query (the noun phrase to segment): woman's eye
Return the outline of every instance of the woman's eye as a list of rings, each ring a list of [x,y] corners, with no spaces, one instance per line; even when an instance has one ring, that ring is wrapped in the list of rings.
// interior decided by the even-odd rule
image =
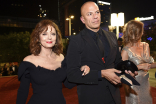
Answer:
[[[42,35],[46,35],[48,34],[44,34]]]
[[[57,35],[54,33],[52,33],[52,35]]]

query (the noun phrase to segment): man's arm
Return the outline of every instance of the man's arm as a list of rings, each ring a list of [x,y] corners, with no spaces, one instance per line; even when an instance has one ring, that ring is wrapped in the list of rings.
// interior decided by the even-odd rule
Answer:
[[[68,47],[67,56],[66,60],[67,58],[67,77],[69,81],[70,82],[86,84],[98,84],[98,70],[90,70],[89,74],[85,75],[87,76],[82,76],[82,73],[80,69],[82,65],[83,66],[81,63],[81,51],[80,53],[81,44],[78,44],[81,42],[78,42],[77,37],[72,37],[71,36],[69,45]]]
[[[121,78],[116,75],[115,73],[121,73],[121,71],[114,69],[116,68],[110,68],[112,69],[101,70],[101,77],[104,78],[105,78],[112,83],[116,85],[120,83],[121,83]],[[117,47],[117,49],[114,63],[115,66],[120,62],[122,61],[121,54],[120,54],[117,42],[116,35],[114,33],[110,33],[113,39],[113,41],[116,41]]]

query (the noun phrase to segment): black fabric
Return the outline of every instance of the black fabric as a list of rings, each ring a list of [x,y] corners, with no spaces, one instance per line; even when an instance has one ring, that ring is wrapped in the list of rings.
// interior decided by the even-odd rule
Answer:
[[[33,94],[30,99],[28,103],[29,104],[66,104],[65,98],[64,97],[62,93],[62,81],[66,87],[71,88],[75,86],[77,84],[73,84],[69,83],[66,77],[66,68],[65,61],[62,62],[62,68],[58,68],[54,71],[55,70],[50,70],[39,66],[37,67],[32,63],[26,61],[22,61],[19,67],[18,76],[20,82],[20,86],[18,90],[17,99],[16,104],[25,104],[28,96],[29,89],[30,83],[32,83],[33,93]]]
[[[110,45],[108,40],[105,34],[101,28],[100,28],[98,32],[97,33],[99,34],[99,38],[101,41],[103,45],[104,49],[104,57],[105,63],[107,61],[107,57],[109,53],[110,49]],[[97,32],[94,32],[86,28],[85,29],[94,40],[94,41],[96,44],[97,46],[96,33]]]
[[[110,98],[114,98],[113,99],[116,104],[121,104],[120,92],[118,86],[116,86],[104,78],[101,79],[103,80],[98,80],[98,72],[102,70],[113,68],[121,61],[122,61],[121,55],[118,47],[116,35],[113,33],[105,31],[101,29],[101,33],[99,37],[103,43],[104,47],[105,55],[105,57],[107,57],[105,64],[103,62],[101,58],[101,53],[95,41],[94,36],[94,32],[89,33],[91,31],[85,28],[79,34],[70,37],[70,42],[68,47],[67,56],[67,77],[70,82],[78,83],[77,84],[77,91],[79,100],[79,104],[108,104],[113,100]],[[84,65],[88,65],[90,68],[90,73],[83,77],[81,75],[80,67]],[[108,96],[107,92],[112,96],[113,97]],[[106,88],[108,87],[109,89]]]
[[[8,76],[8,73],[7,68],[3,68],[3,71],[2,76]]]
[[[138,67],[131,61],[130,60],[126,60],[124,61],[123,61],[117,64],[116,69],[121,71],[121,74],[125,74],[125,70],[130,71],[133,73],[136,71],[138,71]]]
[[[101,57],[104,57],[104,48],[103,44],[99,38],[99,33],[96,33],[96,38],[97,44],[99,48],[101,53]]]

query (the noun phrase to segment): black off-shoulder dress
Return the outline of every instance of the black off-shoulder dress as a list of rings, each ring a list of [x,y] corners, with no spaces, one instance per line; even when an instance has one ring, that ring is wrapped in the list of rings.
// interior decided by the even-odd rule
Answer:
[[[61,68],[57,68],[56,70],[51,70],[38,66],[37,68],[33,63],[25,61],[24,61],[20,63],[18,74],[18,78],[20,82],[20,86],[18,90],[17,99],[16,104],[25,104],[26,102],[29,90],[30,83],[32,83],[33,93],[28,103],[29,104],[66,104],[65,98],[64,97],[62,93],[62,81],[67,88],[71,88],[75,86],[76,84],[69,83],[66,77],[66,64],[65,59],[62,63]]]

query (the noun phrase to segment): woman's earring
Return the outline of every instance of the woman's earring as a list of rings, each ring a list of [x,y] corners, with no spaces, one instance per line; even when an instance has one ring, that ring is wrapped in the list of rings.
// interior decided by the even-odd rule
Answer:
[[[40,41],[38,42],[41,47],[41,42]]]

